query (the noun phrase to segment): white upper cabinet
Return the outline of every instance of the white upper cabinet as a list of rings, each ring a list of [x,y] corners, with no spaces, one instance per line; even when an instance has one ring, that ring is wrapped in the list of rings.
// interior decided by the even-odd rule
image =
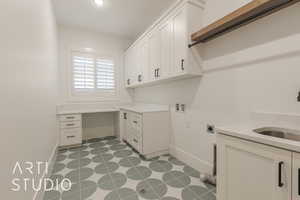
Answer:
[[[139,57],[138,72],[138,82],[141,83],[147,82],[149,78],[149,42],[148,38],[146,38],[142,41],[141,42],[139,48],[139,53],[140,53]]]
[[[138,55],[139,50],[138,52],[137,46],[135,46],[129,49],[125,54],[125,75],[126,87],[133,86],[131,85],[136,85],[138,82],[137,75],[138,71],[138,64],[139,60],[136,58],[140,57]]]
[[[187,60],[188,46],[188,39],[187,26],[186,13],[186,9],[182,9],[174,16],[173,20],[174,32],[174,71],[175,74],[184,73]]]
[[[173,71],[172,67],[173,61],[173,25],[172,21],[168,21],[162,25],[159,29],[160,35],[160,59],[159,77],[162,78],[166,78],[172,75]]]
[[[158,30],[154,30],[149,37],[149,55],[150,73],[150,81],[153,81],[159,79],[160,75],[161,66],[160,57],[160,35]]]
[[[141,85],[154,84],[160,83],[162,81],[189,78],[201,75],[201,55],[195,51],[188,48],[188,44],[191,43],[191,34],[202,27],[203,1],[199,0],[183,0],[176,3],[137,40],[125,53],[126,83],[126,87],[137,87]]]
[[[130,85],[130,68],[131,70],[130,63],[130,51],[127,51],[124,56],[125,68],[125,74],[124,72],[125,78],[125,83],[126,87],[129,87]]]

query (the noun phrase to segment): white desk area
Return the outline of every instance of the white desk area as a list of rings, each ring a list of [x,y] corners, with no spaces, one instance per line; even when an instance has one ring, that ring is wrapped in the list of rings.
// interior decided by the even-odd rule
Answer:
[[[94,113],[98,113],[115,112],[119,112],[120,109],[118,108],[104,108],[102,109],[85,109],[69,110],[63,110],[57,111],[57,115],[61,115],[78,114],[83,114]]]
[[[111,106],[92,106],[74,105],[58,106],[57,110],[58,122],[60,130],[60,146],[67,146],[80,145],[85,140],[109,136],[118,136],[123,140],[125,140],[139,152],[147,157],[150,157],[169,152],[168,151],[170,132],[170,125],[169,106],[165,105],[139,104],[131,104],[133,105]],[[152,135],[154,131],[156,134]]]
[[[60,146],[69,146],[78,145],[82,144],[82,141],[86,139],[92,139],[92,137],[89,138],[85,132],[91,132],[92,128],[84,130],[84,126],[86,126],[88,120],[92,121],[94,127],[93,128],[96,129],[97,123],[103,124],[103,120],[118,130],[119,122],[119,107],[115,106],[107,106],[99,108],[99,106],[87,105],[88,106],[80,105],[61,105],[57,107],[57,116],[60,133]],[[104,127],[106,132],[112,132],[106,129],[110,129],[113,127]],[[102,115],[106,115],[100,119],[95,118]],[[115,136],[117,133],[113,131]],[[113,121],[108,123],[108,120]],[[102,119],[104,118],[111,118],[109,119]]]

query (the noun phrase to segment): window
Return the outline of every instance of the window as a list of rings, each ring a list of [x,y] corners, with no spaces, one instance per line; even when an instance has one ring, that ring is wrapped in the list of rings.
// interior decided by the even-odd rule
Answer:
[[[73,52],[72,57],[72,80],[73,94],[78,95],[85,95],[106,97],[115,95],[116,90],[115,83],[115,73],[114,64],[113,60],[100,57],[92,54],[76,53]]]

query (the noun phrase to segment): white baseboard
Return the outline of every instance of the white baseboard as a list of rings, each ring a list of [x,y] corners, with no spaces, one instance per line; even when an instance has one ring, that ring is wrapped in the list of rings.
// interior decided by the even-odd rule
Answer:
[[[213,169],[213,165],[207,162],[200,159],[196,156],[179,148],[172,145],[170,147],[170,154],[173,156],[189,165],[202,173],[207,173],[211,174]]]
[[[52,151],[52,152],[47,162],[48,162],[48,172],[47,174],[45,170],[41,178],[43,179],[48,178],[51,176],[51,173],[55,163],[57,152],[59,144],[57,143]],[[38,191],[37,191],[34,193],[33,200],[42,200],[44,196],[44,191],[42,190]]]

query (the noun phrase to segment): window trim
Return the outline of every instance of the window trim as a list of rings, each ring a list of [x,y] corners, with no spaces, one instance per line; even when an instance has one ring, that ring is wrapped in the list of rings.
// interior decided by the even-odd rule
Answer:
[[[76,103],[80,102],[84,102],[115,101],[119,101],[120,99],[120,70],[118,66],[119,62],[118,61],[117,56],[107,52],[105,53],[101,53],[98,51],[94,51],[76,50],[70,49],[69,54],[68,73],[68,85],[67,83],[68,91],[68,102],[72,102]],[[76,92],[74,91],[73,82],[73,55],[77,53],[80,54],[89,54],[96,58],[111,60],[114,62],[114,72],[115,86],[115,90],[114,95],[110,95],[108,91],[107,94],[103,93],[101,94],[93,91],[89,92],[89,91]]]

